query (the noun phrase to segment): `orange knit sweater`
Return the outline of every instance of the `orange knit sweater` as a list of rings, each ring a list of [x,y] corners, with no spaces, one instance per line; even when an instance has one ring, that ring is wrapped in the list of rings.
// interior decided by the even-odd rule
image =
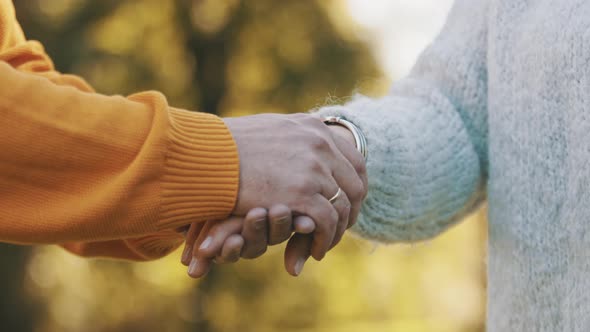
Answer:
[[[26,40],[15,16],[11,0],[0,0],[0,241],[19,244],[61,244],[67,249],[83,256],[104,256],[141,260],[157,258],[169,253],[182,242],[182,237],[173,230],[191,222],[226,218],[234,207],[239,181],[239,163],[236,145],[222,120],[210,114],[191,112],[169,107],[164,96],[157,92],[145,92],[126,97],[95,94],[85,81],[78,77],[58,73],[40,43]]]

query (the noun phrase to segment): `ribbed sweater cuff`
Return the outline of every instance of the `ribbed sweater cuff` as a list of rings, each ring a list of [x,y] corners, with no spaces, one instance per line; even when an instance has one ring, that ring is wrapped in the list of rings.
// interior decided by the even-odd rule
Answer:
[[[225,219],[233,210],[237,196],[239,181],[239,160],[237,147],[229,131],[223,121],[218,117],[210,114],[191,112],[178,109],[170,108],[170,120],[169,141],[162,184],[162,202],[160,214],[159,228],[176,228],[194,222]]]
[[[157,233],[150,234],[137,238],[127,239],[123,241],[131,251],[138,256],[139,260],[154,260],[166,256],[176,249],[183,243],[183,239],[182,235],[173,230],[169,229],[170,230],[164,230]]]

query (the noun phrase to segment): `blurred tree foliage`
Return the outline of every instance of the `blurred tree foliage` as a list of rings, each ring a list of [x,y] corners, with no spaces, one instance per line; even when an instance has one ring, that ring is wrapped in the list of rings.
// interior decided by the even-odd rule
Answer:
[[[32,331],[35,325],[33,319],[37,314],[36,307],[33,299],[26,295],[24,284],[26,273],[26,264],[30,254],[30,250],[16,246],[0,243],[0,267],[2,272],[0,275],[0,291],[2,295],[0,299],[0,331]]]
[[[80,259],[53,247],[36,248],[33,253],[10,245],[0,249],[2,300],[0,304],[0,330],[49,332],[58,331],[209,331],[213,332],[238,331],[482,331],[484,266],[482,258],[484,235],[480,215],[426,246],[413,247],[403,246],[382,248],[371,254],[371,244],[349,237],[320,264],[309,262],[301,278],[291,278],[282,270],[282,246],[271,249],[261,260],[216,268],[208,277],[198,281],[188,280],[176,254],[152,263],[133,263]],[[232,116],[263,112],[301,112],[325,103],[327,98],[347,96],[357,89],[369,93],[379,91],[382,76],[367,46],[359,42],[339,0],[278,1],[274,0],[51,0],[15,1],[18,17],[28,37],[42,41],[60,71],[82,75],[102,94],[127,94],[147,89],[161,90],[174,106]]]
[[[291,112],[304,111],[324,100],[327,95],[348,95],[360,78],[377,78],[380,74],[370,53],[366,46],[341,34],[328,18],[322,6],[315,1],[168,0],[112,1],[57,0],[51,1],[16,1],[18,16],[29,38],[41,40],[61,71],[78,73],[90,81],[100,92],[110,94],[126,94],[147,89],[158,89],[168,97],[173,105],[198,110],[223,114],[247,113],[264,111]]]

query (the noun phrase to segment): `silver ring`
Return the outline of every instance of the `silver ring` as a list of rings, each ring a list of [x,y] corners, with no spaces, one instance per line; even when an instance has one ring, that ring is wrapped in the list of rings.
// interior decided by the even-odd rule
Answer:
[[[332,205],[336,200],[337,199],[338,199],[342,192],[341,188],[339,187],[337,192],[336,193],[333,197],[329,199],[329,201]]]
[[[355,145],[357,149],[362,155],[366,161],[368,157],[368,151],[366,138],[360,128],[353,123],[340,117],[331,116],[331,117],[324,118],[324,123],[327,125],[339,125],[346,128],[351,132],[353,136],[355,141]]]

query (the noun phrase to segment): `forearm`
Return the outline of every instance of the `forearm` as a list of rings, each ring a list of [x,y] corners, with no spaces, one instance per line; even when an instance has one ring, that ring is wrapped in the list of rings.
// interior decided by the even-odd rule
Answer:
[[[484,181],[479,157],[460,117],[453,110],[442,111],[440,105],[436,107],[392,96],[377,100],[361,98],[343,107],[324,108],[321,113],[325,115],[332,114],[345,117],[359,126],[367,138],[369,147],[369,158],[367,164],[369,183],[368,195],[363,205],[358,223],[353,230],[365,237],[384,242],[404,242],[421,240],[435,236],[457,221],[483,199]]]
[[[423,53],[409,76],[395,83],[388,96],[378,99],[358,97],[346,105],[324,107],[318,112],[324,116],[332,115],[344,117],[359,126],[367,138],[369,153],[367,168],[369,179],[369,194],[363,206],[359,222],[355,228],[362,235],[376,240],[388,242],[415,241],[435,236],[459,220],[485,198],[485,185],[487,174],[487,74],[485,61],[487,27],[486,22],[487,0],[472,1],[458,0],[447,24],[435,42]]]
[[[126,98],[83,93],[77,90],[58,86],[45,79],[18,72],[6,64],[0,63],[0,111],[3,116],[0,126],[0,241],[19,243],[54,243],[74,241],[93,241],[133,237],[175,227],[195,221],[226,217],[233,209],[238,183],[238,164],[235,144],[222,121],[214,116],[169,108],[164,97],[157,93],[145,93]]]
[[[16,75],[6,68],[1,68],[8,76],[0,75],[2,86],[0,135],[9,139],[0,142],[5,153],[0,153],[0,191],[10,193],[0,197],[0,241],[23,243],[52,243],[68,241],[63,247],[77,255],[142,260],[159,258],[174,250],[182,241],[182,237],[172,229],[163,228],[205,219],[205,215],[222,217],[231,209],[234,189],[237,185],[237,153],[232,153],[233,142],[221,122],[212,116],[175,110],[167,107],[165,99],[156,93],[149,93],[126,100],[119,97],[91,96],[80,92],[93,92],[93,88],[80,77],[58,73],[39,41],[27,41],[15,15],[11,0],[0,0],[0,61],[17,70],[32,75]],[[33,90],[14,89],[20,85],[30,84]],[[79,91],[58,88],[54,85],[74,87]],[[118,169],[105,170],[103,166],[115,164]],[[221,173],[211,171],[219,162]],[[88,136],[93,137],[97,144],[89,144]],[[203,199],[203,191],[211,193],[210,197]],[[48,80],[34,79],[32,74]],[[223,153],[207,153],[218,149]],[[5,100],[9,93],[14,100]],[[4,144],[11,144],[7,151]],[[88,125],[78,127],[79,122]],[[9,81],[10,75],[17,80]]]

